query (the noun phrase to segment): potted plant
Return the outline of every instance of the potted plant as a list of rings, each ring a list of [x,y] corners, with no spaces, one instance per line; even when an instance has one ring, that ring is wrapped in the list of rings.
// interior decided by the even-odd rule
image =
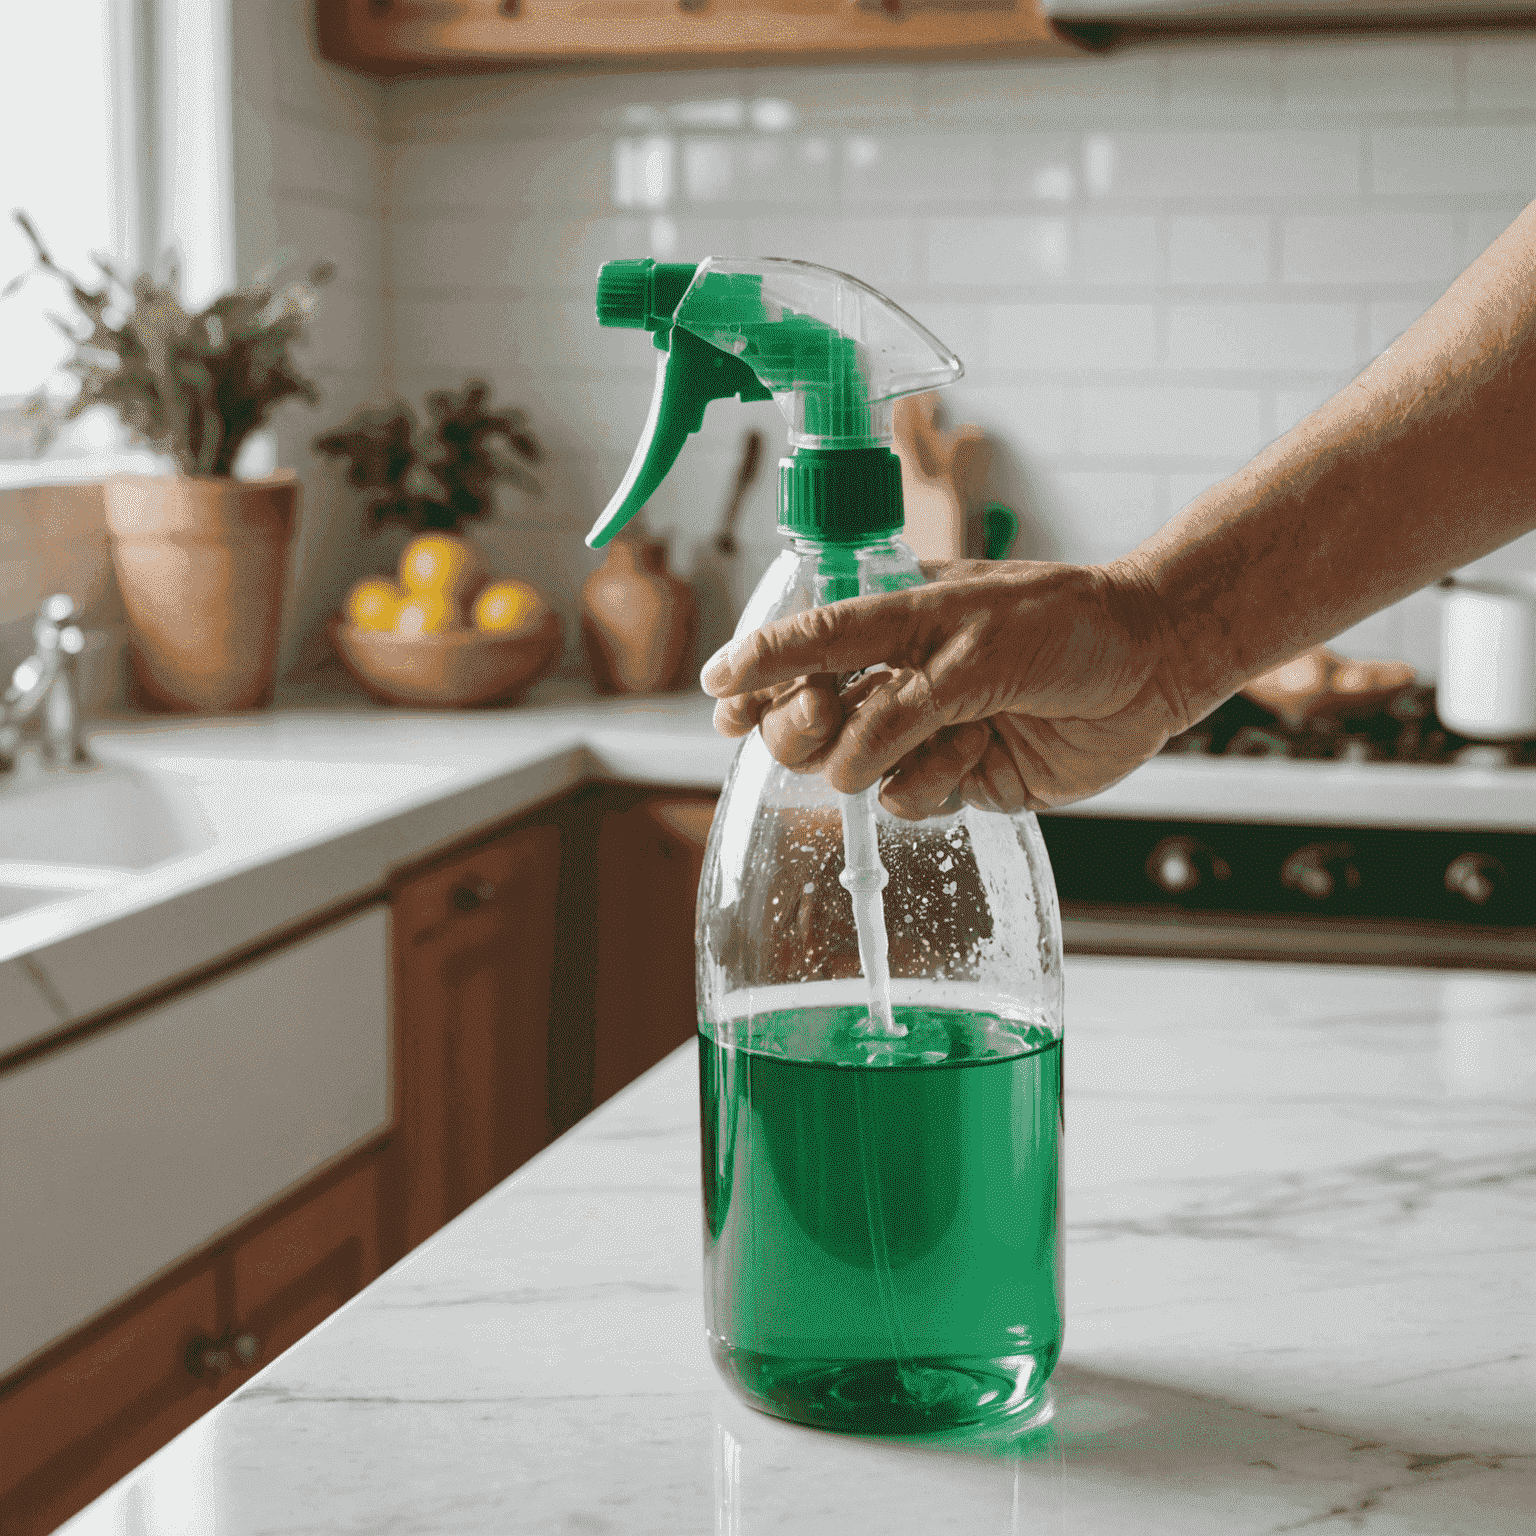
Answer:
[[[316,452],[347,462],[346,481],[366,494],[366,522],[371,531],[396,523],[416,532],[399,561],[398,579],[371,578],[355,585],[331,631],[336,650],[353,675],[372,694],[390,702],[449,707],[511,702],[545,671],[560,653],[561,629],[558,618],[532,586],[513,580],[488,581],[479,548],[459,530],[492,514],[494,485],[504,481],[536,494],[541,488],[526,466],[540,462],[543,453],[521,410],[492,408],[488,384],[472,378],[457,390],[428,393],[425,425],[406,401],[358,412],[345,424],[312,440]]]
[[[141,699],[158,707],[186,711],[227,711],[259,707],[271,698],[287,550],[297,511],[298,483],[291,471],[247,482],[232,477],[242,444],[288,399],[315,404],[319,393],[289,357],[316,309],[319,288],[334,272],[323,263],[291,282],[272,269],[194,312],[183,306],[175,258],[166,258],[158,275],[146,272],[129,279],[98,256],[99,286],[91,287],[58,265],[26,215],[16,219],[35,250],[35,264],[8,285],[6,295],[36,272],[64,283],[79,319],[57,322],[74,347],[61,369],[75,378],[79,390],[61,405],[41,389],[28,405],[41,448],[66,421],[98,405],[112,409],[134,438],[176,461],[174,476],[115,476],[102,487],[113,557],[129,625],[133,671]]]

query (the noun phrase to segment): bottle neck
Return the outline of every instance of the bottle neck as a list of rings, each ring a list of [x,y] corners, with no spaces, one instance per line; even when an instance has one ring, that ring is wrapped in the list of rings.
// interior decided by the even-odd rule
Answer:
[[[890,532],[858,543],[824,542],[800,536],[793,537],[793,548],[814,592],[817,607],[877,590],[921,583],[922,577],[910,552]]]

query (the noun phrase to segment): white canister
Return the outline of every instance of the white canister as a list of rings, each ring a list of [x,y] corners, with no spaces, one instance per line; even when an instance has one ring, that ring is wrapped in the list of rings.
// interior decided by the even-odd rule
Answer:
[[[1508,579],[1446,577],[1442,583],[1441,641],[1436,706],[1441,721],[1453,731],[1473,739],[1506,740],[1536,736],[1536,582]]]

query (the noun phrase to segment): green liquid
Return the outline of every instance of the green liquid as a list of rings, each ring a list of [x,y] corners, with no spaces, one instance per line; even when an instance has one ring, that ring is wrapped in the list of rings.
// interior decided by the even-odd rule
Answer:
[[[929,1433],[1029,1411],[1056,1363],[1062,1334],[1059,1227],[1061,1040],[1045,1028],[991,1014],[896,1006],[895,1018],[908,1032],[897,1040],[872,1037],[864,1009],[852,1006],[783,1011],[736,1025],[736,1045],[721,1044],[701,1025],[706,1319],[718,1368],[750,1403],[780,1417],[829,1429],[886,1434]]]

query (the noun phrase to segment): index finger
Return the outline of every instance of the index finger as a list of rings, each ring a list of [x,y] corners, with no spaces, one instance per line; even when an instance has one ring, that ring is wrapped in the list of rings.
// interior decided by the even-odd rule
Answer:
[[[914,636],[914,595],[920,588],[843,600],[825,607],[805,610],[731,641],[714,654],[701,670],[700,679],[704,692],[717,698],[756,691],[812,673],[851,673],[882,662],[917,659],[908,655]]]

